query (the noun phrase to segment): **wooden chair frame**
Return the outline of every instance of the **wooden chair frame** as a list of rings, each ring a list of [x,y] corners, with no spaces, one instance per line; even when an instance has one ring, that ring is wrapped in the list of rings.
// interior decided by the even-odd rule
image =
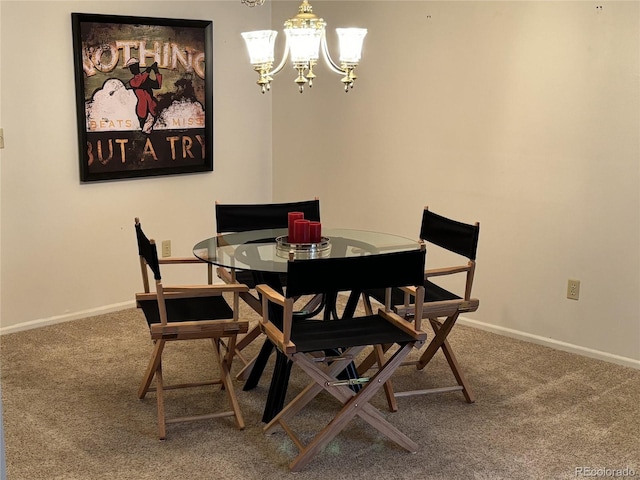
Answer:
[[[249,291],[246,285],[234,283],[230,284],[169,286],[164,286],[161,279],[153,270],[153,265],[149,265],[144,255],[140,254],[140,263],[144,292],[135,295],[138,308],[142,306],[143,302],[157,302],[160,323],[150,324],[150,333],[153,344],[153,350],[138,391],[138,398],[143,399],[149,391],[156,391],[158,423],[158,434],[161,441],[166,438],[166,424],[233,416],[239,429],[244,429],[244,422],[230,374],[234,354],[237,335],[248,332],[248,322],[238,321],[239,294]],[[219,370],[219,378],[190,383],[165,385],[162,372],[162,355],[167,342],[210,338]],[[172,389],[197,387],[218,384],[226,391],[231,410],[227,411],[166,419],[164,391]],[[233,317],[227,320],[205,320],[170,322],[167,312],[167,302],[177,299],[188,299],[220,296],[226,293],[233,295],[232,307]],[[180,258],[158,259],[154,239],[149,239],[157,264],[188,264],[202,262],[196,259]],[[150,268],[155,275],[155,292],[151,291],[148,272]],[[228,339],[228,348],[224,349],[222,339]],[[139,219],[135,218],[136,228],[140,226]],[[155,378],[155,386],[151,385]]]
[[[440,387],[399,392],[394,392],[390,381],[385,387],[390,410],[396,412],[398,408],[396,398],[415,395],[461,391],[468,403],[475,403],[475,395],[447,339],[460,314],[474,312],[479,308],[479,300],[471,296],[476,266],[475,251],[479,229],[479,224],[477,221],[474,225],[476,235],[472,258],[468,258],[467,264],[425,270],[425,281],[434,277],[457,275],[464,275],[464,294],[460,299],[426,302],[423,309],[423,318],[428,319],[435,336],[431,340],[418,360],[404,362],[402,366],[415,365],[418,370],[424,369],[438,351],[441,350],[457,382],[455,386]],[[406,318],[410,318],[412,314],[412,303],[415,299],[415,291],[410,288],[404,288],[404,304],[394,306],[394,310],[400,315]],[[358,367],[358,373],[363,374],[376,363],[376,356],[373,351]],[[372,306],[369,296],[365,294],[362,298],[366,312],[372,312]],[[390,307],[390,296],[384,300]],[[427,205],[425,212],[429,210]]]
[[[269,312],[268,303],[272,302],[282,307],[284,311],[282,329],[278,327],[269,320],[267,313],[262,314],[261,329],[277,347],[284,354],[314,380],[264,427],[265,433],[271,433],[281,426],[299,450],[299,455],[288,465],[291,471],[300,471],[319,452],[346,427],[350,420],[358,416],[406,450],[415,453],[419,447],[416,443],[385,419],[375,407],[368,403],[378,391],[384,385],[414,347],[421,346],[426,338],[426,334],[420,330],[423,302],[414,303],[414,322],[410,322],[387,308],[381,308],[375,318],[381,319],[408,336],[410,340],[400,344],[395,352],[386,360],[379,356],[379,368],[372,378],[344,380],[337,377],[345,368],[367,345],[356,344],[346,347],[342,353],[336,356],[327,357],[324,352],[300,350],[293,340],[293,317],[295,296],[287,297],[288,293],[283,295],[267,285],[258,285],[257,289],[262,297],[262,311]],[[326,391],[341,403],[342,407],[333,419],[306,446],[301,440],[290,425],[292,419],[322,391]],[[340,329],[340,325],[350,320],[313,321],[334,326],[329,328]],[[413,290],[418,300],[424,299],[424,287],[418,285]],[[350,387],[356,384],[362,387],[357,393]],[[369,323],[373,317],[364,317]]]

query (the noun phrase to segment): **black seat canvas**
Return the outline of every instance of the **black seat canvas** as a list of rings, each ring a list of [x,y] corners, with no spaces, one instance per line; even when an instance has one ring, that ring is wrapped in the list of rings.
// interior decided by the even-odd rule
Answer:
[[[389,378],[414,346],[422,345],[427,335],[419,329],[422,316],[423,282],[425,248],[406,252],[343,258],[303,260],[288,260],[288,283],[284,294],[265,284],[258,285],[257,290],[262,295],[263,313],[261,328],[282,354],[311,377],[313,382],[298,395],[266,425],[265,432],[271,433],[281,426],[300,451],[290,465],[290,471],[299,471],[357,416],[364,420],[403,448],[411,452],[416,452],[419,446],[389,422],[368,402]],[[409,322],[387,308],[380,308],[377,313],[337,320],[314,320],[294,321],[294,301],[298,296],[325,294],[366,289],[399,287],[410,286],[419,301],[414,304],[414,322]],[[321,428],[311,441],[304,444],[294,430],[295,415],[323,390],[340,402],[339,412],[327,425]],[[388,359],[378,356],[379,368],[371,378],[342,379],[340,374],[366,346],[378,346],[383,344],[395,345]],[[267,312],[270,302],[283,308],[282,324],[272,323]],[[352,385],[361,385],[360,389],[351,389]]]
[[[397,410],[396,397],[430,393],[437,393],[460,390],[470,404],[476,400],[473,392],[459,365],[458,361],[447,339],[460,314],[476,311],[479,306],[479,300],[472,297],[472,288],[476,265],[476,257],[479,235],[479,223],[469,224],[461,222],[436,214],[426,207],[423,212],[420,234],[420,238],[425,241],[430,252],[432,247],[442,249],[452,255],[466,260],[466,264],[449,265],[437,268],[427,268],[424,277],[424,297],[423,318],[427,318],[435,334],[418,361],[404,363],[414,365],[421,371],[428,364],[438,350],[442,351],[457,382],[455,386],[399,392],[394,393],[389,405],[391,410]],[[415,298],[405,291],[394,288],[388,300],[380,289],[370,289],[363,296],[366,309],[371,310],[371,297],[381,303],[388,302],[395,311],[404,316],[411,312]],[[360,374],[374,365],[375,359],[372,353],[359,367]],[[437,283],[440,278],[453,277],[458,282],[449,282],[446,289]]]
[[[248,322],[238,321],[239,294],[248,291],[248,287],[239,283],[211,285],[165,286],[162,282],[160,264],[181,264],[183,259],[173,258],[158,259],[156,243],[145,236],[140,222],[136,217],[135,226],[144,292],[136,294],[136,303],[145,315],[153,345],[152,353],[138,392],[138,398],[143,399],[149,391],[156,391],[159,439],[166,439],[166,424],[233,416],[238,428],[244,429],[244,420],[239,406],[230,374],[237,335],[248,331]],[[162,369],[165,348],[168,342],[196,340],[210,338],[213,348],[213,353],[218,365],[219,377],[192,383],[165,385]],[[165,418],[165,390],[177,388],[199,387],[221,384],[230,405],[230,410],[182,417]],[[149,270],[155,281],[155,292],[150,289]],[[227,339],[229,347],[226,353],[222,347],[222,339]],[[222,295],[227,294],[233,298],[231,306]],[[190,258],[186,263],[194,263]]]

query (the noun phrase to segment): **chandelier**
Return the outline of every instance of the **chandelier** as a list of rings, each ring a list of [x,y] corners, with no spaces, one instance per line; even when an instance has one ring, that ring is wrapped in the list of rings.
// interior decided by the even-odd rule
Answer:
[[[326,22],[312,13],[312,7],[307,0],[303,0],[299,8],[299,13],[284,23],[285,49],[281,62],[273,69],[275,41],[278,32],[273,30],[262,30],[242,33],[248,49],[251,63],[259,76],[257,83],[261,88],[262,93],[269,90],[274,76],[282,70],[290,53],[291,61],[298,75],[295,81],[301,94],[306,84],[312,87],[315,74],[313,70],[317,63],[321,52],[327,64],[332,71],[342,76],[342,82],[347,93],[352,88],[357,77],[354,71],[360,61],[363,42],[368,30],[361,28],[336,28],[340,51],[339,64],[333,61],[329,53],[325,33]]]

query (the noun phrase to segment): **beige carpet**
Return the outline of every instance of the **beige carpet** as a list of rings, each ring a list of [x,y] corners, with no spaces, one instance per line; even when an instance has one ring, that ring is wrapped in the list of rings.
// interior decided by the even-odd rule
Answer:
[[[381,393],[372,401],[390,421],[422,446],[417,454],[406,453],[358,418],[296,477],[302,479],[553,479],[576,478],[576,467],[587,473],[612,473],[627,468],[640,477],[640,371],[542,347],[457,325],[450,340],[477,394],[477,402],[469,406],[459,392],[399,399],[400,411],[389,413]],[[243,432],[236,429],[231,418],[168,426],[168,440],[157,441],[154,393],[141,402],[135,395],[152,346],[141,313],[134,309],[3,336],[0,350],[8,480],[69,479],[278,479],[289,475],[287,467],[297,451],[284,433],[263,434],[261,417],[270,375],[265,375],[257,389],[245,393],[238,382],[238,395],[247,426]],[[204,342],[187,349],[187,345],[171,344],[165,362],[167,382],[178,375],[195,379],[213,364]],[[441,354],[423,372],[404,366],[393,379],[398,390],[422,386],[450,384],[453,379]],[[209,408],[212,400],[226,402],[224,394],[212,387],[191,391],[170,391],[167,401],[171,413]],[[305,436],[321,426],[338,404],[330,397],[322,396],[295,423]],[[308,382],[303,373],[294,369],[289,392],[295,394]]]

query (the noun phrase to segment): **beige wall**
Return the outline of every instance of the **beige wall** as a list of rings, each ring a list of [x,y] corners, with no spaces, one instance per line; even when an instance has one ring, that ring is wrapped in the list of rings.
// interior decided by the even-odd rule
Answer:
[[[468,222],[482,222],[475,293],[481,300],[480,311],[468,317],[477,326],[640,367],[640,181],[639,2],[604,2],[600,12],[594,2],[353,2],[314,1],[315,12],[328,22],[331,39],[337,26],[361,26],[369,29],[357,84],[349,94],[342,93],[339,78],[320,68],[313,90],[298,94],[290,71],[279,74],[273,86],[274,198],[320,196],[325,224],[380,230],[418,236],[422,206]],[[291,3],[274,2],[273,25],[293,14]],[[581,279],[580,301],[565,299],[567,278]],[[437,256],[428,254],[428,263],[437,264]]]
[[[346,96],[337,77],[320,68],[314,89],[301,95],[295,89],[290,66],[276,78],[271,94],[260,95],[238,32],[280,24],[295,12],[298,1],[273,1],[252,10],[235,1],[179,2],[0,2],[1,105],[6,147],[1,153],[1,304],[0,331],[5,332],[127,306],[139,285],[131,220],[137,214],[156,239],[172,239],[174,254],[189,255],[193,242],[213,232],[213,200],[238,201],[285,200],[320,196],[325,224],[373,229],[417,236],[421,208],[426,204],[445,215],[482,223],[476,291],[482,303],[479,311],[465,320],[481,327],[640,367],[640,201],[637,185],[640,178],[639,3],[606,1],[600,13],[592,2],[362,2],[313,0],[315,10],[331,27],[357,25],[370,28],[357,86]],[[72,11],[214,20],[215,100],[215,169],[214,173],[79,185],[70,20]],[[564,299],[568,277],[583,281],[579,302]]]
[[[214,201],[269,201],[271,197],[271,99],[253,95],[254,72],[247,67],[245,46],[238,32],[258,28],[269,20],[269,8],[251,10],[237,2],[118,2],[63,2],[1,1],[1,106],[6,149],[2,150],[1,179],[1,218],[2,266],[1,331],[69,319],[131,304],[133,295],[141,286],[133,226],[133,216],[140,216],[148,234],[159,240],[171,238],[174,255],[192,255],[191,246],[201,239],[214,234]],[[214,21],[214,164],[215,172],[209,173],[80,185],[79,181],[71,29],[71,12],[205,19]]]

